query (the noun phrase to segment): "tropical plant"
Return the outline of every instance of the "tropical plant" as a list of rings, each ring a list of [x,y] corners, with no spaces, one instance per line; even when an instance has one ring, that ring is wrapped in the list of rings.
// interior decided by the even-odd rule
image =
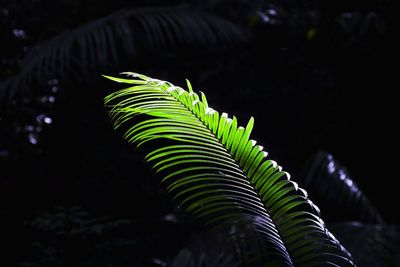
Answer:
[[[33,47],[24,59],[21,65],[21,70],[16,76],[12,76],[0,84],[0,99],[10,99],[22,92],[26,94],[32,82],[55,77],[61,80],[68,75],[69,78],[79,79],[84,72],[86,79],[91,72],[107,67],[108,72],[112,66],[116,67],[122,65],[126,58],[132,58],[151,49],[190,47],[196,48],[213,47],[227,47],[248,41],[251,35],[249,31],[243,27],[220,17],[188,6],[177,6],[175,7],[145,7],[120,10],[109,15],[87,23],[71,30],[67,30]]]
[[[352,254],[353,257],[358,266],[374,267],[387,266],[399,266],[400,262],[399,256],[400,246],[400,229],[398,225],[375,224],[371,224],[354,221],[346,222],[331,224],[329,226],[332,231]]]
[[[116,129],[126,127],[125,138],[139,147],[145,147],[149,152],[145,158],[162,178],[161,182],[185,210],[214,229],[247,225],[261,236],[266,250],[250,258],[246,264],[260,263],[260,258],[265,266],[352,266],[353,262],[350,254],[327,229],[319,214],[319,209],[308,197],[306,191],[299,187],[277,163],[267,157],[268,153],[250,137],[254,124],[254,118],[250,119],[246,127],[239,126],[236,117],[229,118],[228,114],[218,112],[209,106],[204,93],[197,94],[192,89],[191,83],[187,81],[188,91],[169,82],[154,79],[140,74],[127,72],[132,78],[125,79],[105,76],[114,81],[131,85],[131,87],[117,91],[105,98],[105,103],[111,107],[110,113]]]
[[[350,251],[358,266],[400,266],[400,261],[398,257],[400,249],[400,230],[398,225],[389,225],[384,222],[381,215],[371,204],[345,168],[329,153],[322,151],[310,158],[303,175],[305,179],[301,181],[307,191],[323,209],[329,228],[345,247]],[[202,236],[199,240],[191,241],[188,246],[181,250],[174,261],[173,267],[188,266],[231,266],[236,261],[220,262],[216,265],[208,262],[203,264],[207,259],[231,259],[227,256],[247,250],[233,237],[223,239],[216,245],[215,236],[212,242]],[[227,251],[226,244],[234,248]],[[245,238],[249,238],[248,232]],[[221,245],[222,241],[226,246]],[[342,219],[338,223],[338,218]]]
[[[223,231],[197,234],[196,239],[192,239],[187,247],[183,248],[174,259],[171,265],[173,267],[188,267],[213,266],[217,267],[230,266],[242,266],[248,264],[252,260],[252,265],[257,266],[263,266],[262,258],[256,259],[259,255],[268,250],[261,247],[266,244],[263,242],[262,237],[250,228],[245,226],[238,228],[237,227],[228,228]]]
[[[302,177],[301,183],[311,195],[327,213],[335,211],[337,213],[329,216],[331,220],[342,221],[357,221],[367,223],[383,223],[383,219],[380,213],[371,203],[352,177],[346,168],[336,160],[331,154],[324,152],[319,152],[310,159]]]
[[[348,170],[330,154],[321,150],[309,160],[304,172],[302,183],[309,193],[317,202],[324,212],[324,217],[328,219],[328,225],[331,230],[346,247],[350,252],[359,266],[399,266],[400,260],[398,257],[400,249],[400,230],[398,226],[386,224],[379,211],[372,205],[354,179],[350,175]]]

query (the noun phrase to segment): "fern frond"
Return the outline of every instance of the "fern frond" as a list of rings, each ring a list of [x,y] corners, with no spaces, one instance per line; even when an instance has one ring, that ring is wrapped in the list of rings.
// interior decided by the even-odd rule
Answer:
[[[341,214],[335,214],[331,217],[339,218],[343,221],[357,221],[365,223],[383,223],[384,220],[378,211],[371,203],[344,166],[337,161],[332,155],[325,152],[318,152],[309,162],[308,167],[305,171],[303,185],[310,193],[314,197],[327,208]]]
[[[400,266],[400,227],[396,225],[376,224],[367,224],[353,221],[355,222],[336,223],[338,224],[329,225],[333,232],[339,237],[341,241],[351,252],[358,265],[368,267],[393,266]]]
[[[89,74],[105,67],[116,66],[128,58],[132,58],[137,55],[150,49],[156,49],[181,46],[190,47],[203,47],[230,46],[248,41],[251,35],[245,28],[221,18],[193,8],[183,7],[153,7],[122,10],[110,15],[88,23],[72,30],[68,30],[32,48],[31,52],[27,55],[21,66],[21,70],[19,74],[4,81],[0,85],[0,99],[10,99],[18,93],[23,93],[28,90],[32,81],[47,79],[55,77],[61,80],[67,74],[74,74],[79,78],[84,74],[85,80]]]
[[[327,229],[319,214],[319,209],[312,202],[307,195],[276,162],[268,158],[268,153],[250,137],[254,124],[252,117],[245,127],[241,127],[235,117],[230,117],[225,113],[220,113],[209,106],[206,97],[203,93],[199,95],[192,90],[190,83],[187,91],[168,82],[155,79],[136,73],[125,73],[132,77],[127,79],[107,77],[117,82],[130,84],[131,87],[120,90],[106,97],[105,104],[113,104],[110,113],[116,127],[127,127],[125,138],[139,147],[145,146],[152,150],[145,158],[162,177],[162,183],[186,211],[213,227],[224,227],[242,223],[250,225],[267,240],[270,250],[265,254],[267,266],[353,266],[351,256]],[[160,144],[161,139],[166,142]]]

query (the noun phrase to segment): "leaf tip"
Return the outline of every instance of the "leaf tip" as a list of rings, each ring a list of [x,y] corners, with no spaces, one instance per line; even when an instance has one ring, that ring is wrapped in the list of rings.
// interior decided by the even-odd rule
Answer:
[[[115,82],[122,83],[127,83],[127,80],[118,78],[116,77],[105,75],[101,74],[103,75],[100,75],[107,79],[111,80]]]
[[[113,80],[112,79],[114,78],[112,76],[108,76],[108,75],[101,74],[101,76],[107,79]]]
[[[193,92],[192,86],[189,80],[187,79],[185,79],[187,84],[187,86],[189,90],[190,93],[194,93]]]

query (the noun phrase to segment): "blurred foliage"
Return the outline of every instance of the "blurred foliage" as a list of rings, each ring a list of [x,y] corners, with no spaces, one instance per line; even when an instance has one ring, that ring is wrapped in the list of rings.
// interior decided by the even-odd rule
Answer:
[[[166,256],[153,253],[158,250],[168,253],[176,253],[173,248],[168,248],[169,244],[160,240],[164,239],[171,240],[171,233],[180,233],[180,225],[176,220],[166,217],[151,221],[143,221],[138,217],[133,220],[111,217],[98,216],[88,213],[81,205],[68,208],[62,207],[56,207],[48,211],[43,211],[25,223],[25,227],[32,233],[28,247],[30,253],[20,266],[162,266],[159,256]],[[142,232],[148,227],[152,232]]]
[[[311,192],[313,199],[319,203],[319,207],[324,211],[325,217],[330,221],[357,221],[365,223],[375,223],[380,224],[384,222],[380,213],[371,203],[344,166],[343,166],[328,153],[324,152],[319,152],[309,160],[307,166],[298,182]]]
[[[247,28],[254,37],[250,44],[225,48],[215,45],[210,48],[182,48],[161,53],[148,51],[131,61],[125,60],[121,68],[150,74],[176,82],[181,77],[188,77],[197,88],[205,87],[210,101],[246,119],[253,113],[257,120],[271,113],[275,118],[256,125],[255,135],[260,142],[268,145],[272,154],[297,176],[307,156],[320,149],[332,152],[351,170],[357,182],[386,221],[398,223],[397,215],[388,204],[399,186],[390,168],[366,166],[373,154],[388,166],[395,166],[393,157],[387,154],[387,147],[392,147],[393,107],[391,93],[396,75],[391,65],[396,64],[393,56],[398,49],[395,41],[395,8],[392,0],[310,1],[286,0],[282,1],[200,0],[185,1],[69,0],[56,1],[44,0],[0,0],[0,81],[19,74],[24,68],[23,61],[29,53],[51,38],[122,9],[132,9],[150,6],[154,8],[180,5],[201,10]],[[113,133],[102,105],[102,98],[110,92],[98,74],[89,78],[83,75],[78,83],[68,75],[64,78],[49,76],[30,84],[19,96],[9,101],[2,98],[0,106],[8,106],[0,111],[0,187],[1,241],[7,249],[3,261],[5,266],[166,266],[199,233],[199,227],[183,214],[158,186],[135,152]],[[117,70],[106,65],[103,71],[112,74]],[[280,130],[272,131],[270,125],[278,122]],[[376,184],[378,178],[386,183]],[[371,131],[379,128],[378,135]],[[378,194],[385,189],[386,195]]]
[[[335,232],[335,234],[352,253],[354,259],[358,262],[359,266],[373,266],[377,267],[382,266],[399,266],[400,262],[399,254],[400,250],[400,229],[398,225],[372,224],[366,224],[352,221],[354,222],[350,222],[333,224],[330,228]]]

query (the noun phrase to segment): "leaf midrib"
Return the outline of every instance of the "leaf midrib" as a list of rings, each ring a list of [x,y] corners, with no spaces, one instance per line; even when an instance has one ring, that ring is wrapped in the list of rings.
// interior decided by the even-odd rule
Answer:
[[[284,239],[279,229],[277,224],[275,223],[273,218],[267,208],[255,186],[252,184],[251,180],[248,176],[243,170],[243,168],[238,161],[232,154],[230,150],[224,145],[218,137],[205,123],[202,119],[198,116],[187,106],[173,95],[162,88],[164,86],[169,86],[167,83],[159,87],[167,96],[172,96],[175,101],[179,103],[189,111],[195,118],[201,122],[204,127],[204,129],[208,131],[214,137],[229,156],[237,166],[241,173],[246,179],[249,184],[254,191],[262,206],[265,210],[266,214],[268,214],[270,219],[274,226],[285,249],[286,253],[289,258],[292,265],[294,265],[291,255]],[[218,126],[217,131],[218,133],[218,129],[219,131]],[[239,144],[240,142],[242,140],[239,140]],[[218,123],[219,125],[219,120]]]

